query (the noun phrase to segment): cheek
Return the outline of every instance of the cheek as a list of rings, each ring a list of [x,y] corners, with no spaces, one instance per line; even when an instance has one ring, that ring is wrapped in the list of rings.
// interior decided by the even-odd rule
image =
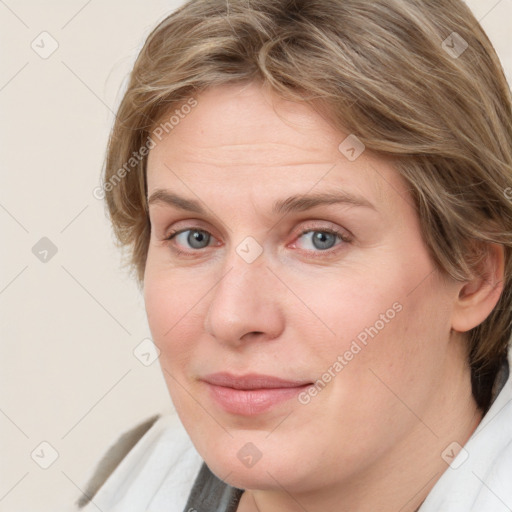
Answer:
[[[370,369],[389,378],[406,391],[412,378],[424,375],[428,381],[439,367],[438,362],[446,343],[450,328],[450,312],[449,299],[437,274],[432,272],[430,261],[421,253],[414,258],[409,257],[402,262],[396,256],[386,264],[385,258],[379,258],[379,265],[355,270],[341,277],[316,281],[320,285],[313,289],[297,281],[293,287],[298,296],[307,298],[308,311],[299,303],[296,307],[295,321],[304,344],[304,351],[316,372],[323,376],[322,380],[329,380],[329,376],[345,373],[344,381],[349,378],[355,388],[362,389],[374,385],[376,377]]]
[[[198,330],[202,325],[197,318],[197,312],[195,308],[204,294],[197,286],[193,286],[190,279],[180,278],[180,272],[170,272],[166,269],[160,270],[148,259],[145,276],[144,287],[144,299],[148,322],[154,342],[161,351],[160,359],[163,366],[168,366],[169,361],[172,361],[174,366],[183,359],[184,353],[190,351],[192,347],[191,338],[197,335]]]
[[[296,325],[303,326],[299,332],[310,333],[315,329],[320,335],[313,340],[306,335],[298,338],[307,343],[314,342],[314,356],[328,355],[330,359],[337,357],[352,347],[354,352],[360,352],[354,341],[363,349],[369,346],[371,340],[380,338],[387,332],[391,331],[394,325],[399,319],[403,306],[401,300],[403,295],[403,287],[399,277],[390,275],[374,275],[376,269],[362,269],[339,275],[334,275],[313,280],[315,287],[303,284],[298,280],[290,285],[298,296],[304,298],[305,305],[296,300],[292,309]]]
[[[394,426],[399,432],[411,419],[402,403],[413,404],[419,410],[424,409],[432,398],[431,393],[442,376],[450,326],[449,301],[433,275],[431,281],[425,282],[413,292],[403,290],[402,286],[394,287],[400,279],[393,279],[394,286],[381,284],[374,295],[368,295],[366,300],[361,297],[356,301],[361,309],[351,308],[351,315],[343,313],[346,329],[346,336],[340,337],[338,345],[329,354],[327,350],[322,354],[325,372],[335,361],[334,371],[339,370],[330,389],[325,395],[325,404],[329,404],[333,410],[343,403],[345,412],[350,411],[349,417],[361,420],[370,435],[376,419],[381,418],[383,423],[391,425],[397,421],[404,424]],[[356,423],[350,426],[356,430],[362,427]],[[339,329],[344,328],[343,323],[338,323]]]
[[[152,336],[153,341],[160,351],[159,362],[173,405],[183,419],[187,419],[194,410],[194,402],[190,403],[189,397],[184,390],[188,388],[186,370],[189,366],[194,353],[194,340],[197,336],[198,323],[193,321],[194,310],[193,306],[197,301],[195,294],[174,275],[171,277],[168,272],[158,272],[151,269],[145,273],[144,294],[148,323]]]

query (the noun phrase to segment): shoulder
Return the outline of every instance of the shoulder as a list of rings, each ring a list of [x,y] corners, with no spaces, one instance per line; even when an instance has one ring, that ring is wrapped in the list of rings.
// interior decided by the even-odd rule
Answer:
[[[100,509],[104,511],[126,511],[145,510],[150,503],[153,510],[160,510],[158,502],[177,503],[186,498],[202,462],[201,458],[197,453],[176,414],[156,414],[139,423],[122,434],[110,447],[97,464],[86,485],[85,490],[76,503],[79,511],[84,512]]]
[[[138,424],[122,434],[111,446],[96,465],[92,475],[86,485],[84,493],[77,502],[78,508],[83,508],[86,504],[90,502],[99,489],[120,463],[141,438],[155,423],[162,415],[156,414]]]
[[[498,392],[490,408],[473,434],[457,455],[449,464],[445,472],[438,481],[421,507],[421,512],[436,512],[440,510],[452,512],[507,512],[512,502],[512,443],[512,377],[509,370],[512,363],[512,351],[497,388]]]

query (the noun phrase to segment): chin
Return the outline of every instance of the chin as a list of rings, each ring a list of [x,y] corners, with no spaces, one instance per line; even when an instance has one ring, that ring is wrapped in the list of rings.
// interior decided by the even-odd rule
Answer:
[[[286,442],[281,439],[271,443],[248,438],[242,439],[236,437],[228,443],[219,443],[216,449],[212,450],[211,445],[201,455],[212,472],[219,478],[232,486],[243,489],[257,489],[261,490],[278,489],[281,485],[287,488],[301,490],[308,479],[308,471],[312,471],[309,464],[304,464],[308,458],[289,456],[298,452],[291,447],[286,448]],[[301,475],[301,469],[306,473]]]
[[[264,490],[279,488],[279,483],[286,487],[287,481],[287,471],[283,471],[282,468],[273,468],[273,465],[263,464],[263,458],[254,466],[250,468],[243,467],[241,464],[228,464],[217,461],[211,464],[206,462],[211,471],[219,478],[230,485],[241,489]]]

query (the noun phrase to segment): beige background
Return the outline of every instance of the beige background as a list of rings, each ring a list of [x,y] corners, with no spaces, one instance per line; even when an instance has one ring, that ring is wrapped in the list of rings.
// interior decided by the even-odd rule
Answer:
[[[155,412],[172,408],[157,362],[147,367],[132,352],[149,334],[141,295],[125,270],[120,269],[120,255],[113,243],[102,205],[91,193],[98,184],[106,142],[122,86],[138,50],[152,27],[181,2],[158,0],[133,2],[88,0],[48,1],[0,0],[0,109],[2,113],[0,215],[2,238],[0,285],[1,360],[0,365],[0,512],[63,511],[77,498],[98,458],[121,432]],[[494,43],[512,83],[512,0],[473,0],[468,2]],[[58,252],[45,254],[44,242],[35,252],[49,261],[41,262],[31,250],[43,236],[51,240]],[[45,60],[31,46],[32,42],[40,53],[51,50],[53,44],[58,44],[57,50]],[[39,466],[50,463],[53,449],[60,455],[47,470]]]

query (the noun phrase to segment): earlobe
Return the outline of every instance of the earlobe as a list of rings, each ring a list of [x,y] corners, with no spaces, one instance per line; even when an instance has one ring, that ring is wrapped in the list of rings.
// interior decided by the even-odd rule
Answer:
[[[504,268],[504,247],[498,244],[486,244],[486,253],[480,266],[478,274],[471,279],[461,284],[452,315],[452,330],[460,332],[467,332],[482,323],[490,314],[498,302],[503,290]]]

